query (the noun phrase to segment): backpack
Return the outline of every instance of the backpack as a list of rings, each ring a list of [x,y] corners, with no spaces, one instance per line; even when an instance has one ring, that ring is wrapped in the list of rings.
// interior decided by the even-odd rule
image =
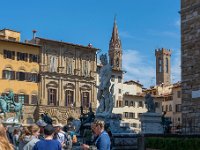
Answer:
[[[65,145],[67,146],[71,146],[72,144],[72,140],[71,136],[67,133],[65,133]]]

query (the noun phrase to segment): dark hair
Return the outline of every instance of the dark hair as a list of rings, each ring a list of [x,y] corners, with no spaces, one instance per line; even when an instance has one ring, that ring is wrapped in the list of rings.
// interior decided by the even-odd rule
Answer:
[[[49,124],[45,126],[44,129],[44,134],[47,135],[52,135],[55,131],[54,127],[51,125]]]

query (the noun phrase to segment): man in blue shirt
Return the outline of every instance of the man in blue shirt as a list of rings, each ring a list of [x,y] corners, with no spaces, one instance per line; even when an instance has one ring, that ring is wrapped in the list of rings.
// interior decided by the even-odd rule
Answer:
[[[91,126],[91,128],[96,137],[95,143],[95,147],[96,146],[98,150],[110,150],[110,144],[111,146],[110,139],[110,138],[106,131],[104,129],[104,121],[96,119],[95,119]],[[85,150],[90,149],[90,146],[85,144],[83,144],[82,147]]]
[[[33,148],[33,150],[62,150],[62,147],[59,141],[55,140],[53,140],[53,136],[55,131],[54,127],[51,125],[46,125],[44,128],[45,139],[43,140],[38,141]]]

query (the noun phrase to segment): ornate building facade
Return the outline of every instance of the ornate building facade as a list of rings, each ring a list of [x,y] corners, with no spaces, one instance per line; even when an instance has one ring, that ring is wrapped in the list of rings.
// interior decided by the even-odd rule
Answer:
[[[41,56],[40,69],[40,74],[39,97],[40,100],[39,105],[39,114],[46,112],[52,117],[55,122],[65,123],[69,117],[78,118],[80,115],[80,109],[81,105],[86,111],[91,106],[94,110],[96,107],[96,54],[97,49],[90,46],[83,46],[64,42],[56,41],[48,39],[40,38],[36,38],[31,41],[42,46],[40,56]]]
[[[183,118],[182,122],[186,132],[189,133],[200,133],[200,70],[200,41],[200,24],[199,20],[200,16],[200,1],[196,0],[181,0],[181,12],[180,10],[181,18],[181,61],[182,89],[182,108]]]

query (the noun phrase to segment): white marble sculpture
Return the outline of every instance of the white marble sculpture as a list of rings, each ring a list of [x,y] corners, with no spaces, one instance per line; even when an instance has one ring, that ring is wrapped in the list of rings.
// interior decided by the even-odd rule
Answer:
[[[100,57],[101,64],[104,65],[101,67],[100,74],[100,83],[98,87],[98,91],[97,98],[99,102],[99,107],[98,107],[96,112],[96,116],[107,118],[109,118],[112,112],[114,104],[113,103],[113,84],[111,88],[110,89],[111,84],[110,81],[112,73],[112,68],[110,64],[108,63],[107,56],[106,54],[102,54]]]

